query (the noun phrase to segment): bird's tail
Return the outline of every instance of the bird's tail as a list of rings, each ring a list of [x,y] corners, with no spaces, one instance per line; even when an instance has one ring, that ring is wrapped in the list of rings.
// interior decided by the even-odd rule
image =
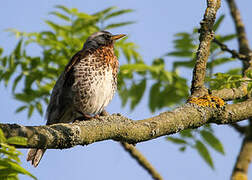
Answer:
[[[27,157],[27,161],[31,161],[31,164],[35,167],[37,167],[41,159],[42,158],[44,153],[45,153],[46,149],[29,149]]]

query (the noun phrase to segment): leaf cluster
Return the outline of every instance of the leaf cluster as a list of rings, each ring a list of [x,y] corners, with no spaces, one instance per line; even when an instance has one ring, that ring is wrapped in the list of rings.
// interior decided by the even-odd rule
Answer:
[[[179,149],[182,153],[183,152],[189,147],[195,149],[207,164],[213,169],[214,169],[214,165],[213,160],[210,153],[209,148],[210,147],[214,150],[223,155],[225,154],[223,145],[222,144],[218,138],[214,135],[214,132],[211,126],[206,126],[202,128],[195,130],[190,130],[190,129],[180,132],[179,135],[174,136],[170,136],[166,138],[169,141],[180,146]]]
[[[27,143],[27,139],[22,137],[13,137],[6,139],[4,135],[2,130],[0,129],[0,175],[0,179],[5,180],[17,180],[18,178],[18,174],[21,174],[29,176],[34,179],[38,179],[22,167],[20,165],[21,162],[20,161],[19,156],[22,154],[18,151],[17,151],[15,147],[11,145],[26,145]]]
[[[148,97],[148,102],[151,112],[155,112],[158,109],[171,106],[179,103],[183,101],[188,94],[188,89],[186,83],[186,79],[180,77],[177,72],[171,72],[166,69],[164,59],[160,58],[156,58],[158,59],[154,59],[151,65],[148,65],[143,62],[132,64],[126,64],[121,66],[120,71],[120,77],[124,77],[124,81],[120,81],[119,87],[120,87],[119,95],[120,95],[123,105],[125,105],[129,99],[131,103],[131,109],[134,109],[135,107],[140,101],[143,96],[144,92],[146,91],[147,83],[151,84]],[[127,79],[130,85],[127,87]]]

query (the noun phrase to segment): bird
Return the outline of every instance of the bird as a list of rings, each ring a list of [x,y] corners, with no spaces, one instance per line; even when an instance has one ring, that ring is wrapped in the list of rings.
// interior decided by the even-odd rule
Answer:
[[[51,94],[49,104],[46,111],[46,117],[47,121],[46,125],[49,125],[59,123],[70,123],[78,119],[89,119],[104,112],[105,108],[113,98],[117,88],[117,76],[119,64],[118,60],[114,53],[114,44],[116,40],[123,38],[125,34],[112,35],[109,31],[100,31],[89,36],[84,44],[82,49],[75,54],[68,63],[56,82]],[[27,161],[31,161],[31,164],[35,167],[37,167],[46,149],[29,149],[27,157]]]

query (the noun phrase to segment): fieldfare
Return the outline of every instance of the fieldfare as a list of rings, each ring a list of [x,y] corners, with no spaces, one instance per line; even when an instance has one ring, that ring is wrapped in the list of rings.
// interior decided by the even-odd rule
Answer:
[[[93,34],[86,40],[82,49],[73,56],[58,79],[54,87],[50,98],[50,102],[47,108],[47,125],[58,123],[68,123],[72,122],[77,118],[89,118],[95,115],[99,115],[112,99],[117,88],[117,83],[118,61],[114,53],[114,41],[125,36],[124,34],[114,35],[106,31],[101,31]],[[27,161],[31,161],[31,164],[35,167],[38,165],[46,149],[30,149],[27,157]]]

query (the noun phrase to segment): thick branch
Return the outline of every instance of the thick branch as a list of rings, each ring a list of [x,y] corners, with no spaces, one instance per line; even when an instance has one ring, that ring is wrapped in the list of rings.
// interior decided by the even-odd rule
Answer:
[[[216,17],[217,10],[219,9],[221,2],[220,0],[207,0],[207,8],[205,12],[203,20],[201,23],[201,27],[199,31],[200,32],[200,36],[199,38],[200,42],[196,55],[196,62],[193,73],[193,77],[191,90],[191,94],[194,96],[201,96],[207,94],[207,91],[204,85],[206,70],[207,61],[209,56],[210,51],[210,47],[211,41],[212,41],[214,36],[213,27]]]
[[[197,107],[196,105],[186,104],[178,108],[171,112],[165,112],[157,116],[143,120],[133,121],[125,117],[116,115],[101,117],[102,121],[94,119],[78,123],[68,124],[56,124],[48,126],[23,126],[15,124],[0,124],[0,127],[7,138],[15,136],[27,137],[28,141],[27,145],[21,148],[37,148],[58,149],[69,148],[78,145],[87,145],[96,142],[111,139],[131,143],[137,143],[150,140],[158,137],[175,133],[185,129],[196,128],[208,123],[224,124],[228,124],[240,121],[252,117],[252,100],[247,100],[247,101],[235,104],[225,106],[225,108],[221,108]]]

